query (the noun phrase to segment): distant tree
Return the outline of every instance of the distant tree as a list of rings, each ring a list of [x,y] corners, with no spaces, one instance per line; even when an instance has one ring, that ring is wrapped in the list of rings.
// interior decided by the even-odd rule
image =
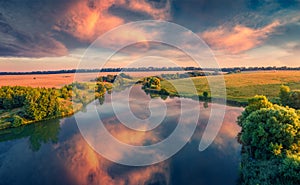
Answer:
[[[104,84],[102,83],[97,83],[95,88],[95,92],[99,93],[99,96],[104,96],[106,92],[106,88]]]
[[[124,73],[120,73],[119,76],[122,78],[132,79],[132,77],[131,76]]]
[[[145,78],[143,83],[145,88],[158,89],[160,89],[161,85],[160,83],[160,79],[157,77],[147,77],[149,78]]]
[[[208,92],[206,91],[203,92],[203,96],[206,100],[208,97]]]
[[[85,83],[74,82],[72,85],[73,87],[81,90],[85,90],[89,88],[87,84]]]
[[[115,75],[107,75],[105,81],[107,82],[114,83],[114,79],[115,80],[117,76]]]

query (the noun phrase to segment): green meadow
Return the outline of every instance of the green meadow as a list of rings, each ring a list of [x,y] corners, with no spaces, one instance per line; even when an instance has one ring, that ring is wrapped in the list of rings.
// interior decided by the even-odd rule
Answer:
[[[224,75],[224,79],[226,87],[227,99],[230,100],[240,102],[247,102],[249,98],[251,98],[256,95],[264,95],[271,100],[278,97],[279,91],[281,85],[285,85],[290,86],[291,90],[295,90],[300,89],[300,71],[268,71],[266,72],[251,72],[247,73],[227,74]],[[199,76],[201,77],[184,78],[180,79],[168,80],[161,80],[161,88],[165,89],[172,95],[176,95],[176,90],[174,86],[178,87],[183,95],[187,97],[191,97],[196,95],[192,89],[196,87],[197,93],[198,96],[202,96],[204,91],[210,93],[210,91],[208,83],[207,78],[220,78],[215,76]],[[195,87],[190,86],[190,79],[194,82]]]

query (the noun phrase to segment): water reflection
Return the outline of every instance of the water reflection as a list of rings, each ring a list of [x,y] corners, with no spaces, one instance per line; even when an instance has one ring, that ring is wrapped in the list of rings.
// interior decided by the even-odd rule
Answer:
[[[154,182],[155,181],[160,184],[169,184],[169,174],[168,163],[166,162],[151,166],[140,168],[133,168],[125,166],[118,165],[107,160],[100,156],[91,149],[82,138],[80,135],[76,135],[62,145],[57,148],[59,154],[59,158],[63,161],[63,165],[70,179],[72,179],[72,184],[90,184],[121,185],[126,184],[130,185],[143,184],[149,184],[150,181]],[[75,146],[70,148],[66,151],[66,146]],[[158,176],[157,175],[161,177],[158,179],[152,177]]]
[[[236,184],[238,176],[238,170],[240,147],[235,138],[240,129],[235,122],[242,109],[234,107],[227,107],[223,125],[213,144],[208,149],[203,152],[198,151],[199,142],[210,115],[210,111],[211,104],[207,102],[206,108],[202,102],[198,104],[201,108],[200,117],[196,131],[190,141],[185,145],[183,149],[170,159],[166,161],[154,165],[143,167],[132,167],[120,165],[107,160],[96,153],[86,142],[79,133],[74,117],[40,123],[9,130],[5,130],[0,133],[0,185],[19,185],[36,184],[51,185],[55,184],[76,185],[88,184],[93,185],[103,184],[108,185],[165,185],[169,184],[174,185],[202,185]],[[167,117],[162,125],[160,125],[151,132],[136,132],[119,123],[118,120],[112,112],[108,110],[100,112],[102,120],[111,134],[121,141],[129,144],[138,145],[148,145],[158,142],[170,135],[176,127],[180,109],[179,98],[172,98],[168,97],[163,101],[167,102],[168,108]],[[107,105],[105,102],[110,100],[107,94],[106,101],[100,100],[95,102],[99,108]],[[137,112],[141,111],[144,106],[142,102],[131,106]],[[111,148],[111,155],[120,155]],[[121,91],[118,97],[122,97]],[[145,116],[148,114],[145,108]],[[109,145],[107,142],[107,148],[109,149]]]
[[[38,123],[29,125],[0,131],[0,142],[25,138],[29,137],[28,138],[30,148],[34,151],[38,151],[40,148],[42,144],[50,143],[54,143],[53,144],[58,142],[58,136],[60,128],[59,120],[51,120],[49,121],[40,122]]]

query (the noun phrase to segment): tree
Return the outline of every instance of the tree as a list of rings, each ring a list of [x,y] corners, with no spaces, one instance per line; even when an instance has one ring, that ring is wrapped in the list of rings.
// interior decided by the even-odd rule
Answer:
[[[245,147],[249,146],[251,149],[251,157],[258,159],[262,159],[266,160],[271,159],[278,156],[284,156],[290,153],[297,153],[300,148],[298,145],[298,141],[300,140],[300,126],[299,117],[296,113],[294,109],[282,107],[275,104],[273,108],[263,108],[259,110],[252,112],[243,122],[242,133],[240,137],[240,140]]]
[[[280,166],[280,172],[283,173],[283,176],[288,179],[296,179],[296,181],[300,182],[300,154],[298,151],[298,154],[291,154],[287,155],[287,157],[283,160],[283,164],[281,165]]]
[[[206,100],[208,97],[208,92],[206,91],[203,92],[203,96]]]
[[[29,119],[38,121],[43,119],[46,118],[53,118],[59,116],[60,116],[60,108],[56,92],[54,89],[47,89],[44,88],[40,89],[35,89],[31,91],[31,92],[27,94],[26,99],[24,103],[24,110],[25,114]]]
[[[289,103],[290,88],[287,86],[282,85],[280,88],[280,92],[279,95],[282,105],[288,105]]]
[[[274,105],[272,103],[268,101],[268,99],[264,96],[257,95],[252,98],[248,100],[248,105],[242,113],[242,115],[238,117],[238,124],[241,126],[243,126],[243,123],[246,118],[253,112],[262,108],[270,108]]]
[[[257,96],[249,100],[249,104],[238,120],[238,124],[243,128],[237,137],[242,146],[241,180],[241,184],[250,185],[263,184],[267,185],[276,184],[280,185],[291,184],[299,184],[300,180],[300,111],[296,111],[295,109],[281,106],[270,103],[266,97],[262,96]]]
[[[15,115],[12,117],[12,125],[13,127],[17,127],[23,124],[24,120],[23,122],[23,118],[19,117],[21,116]]]
[[[161,85],[160,83],[160,79],[156,77],[149,77],[145,79],[144,80],[143,85],[144,83],[144,88],[159,89],[160,89]]]
[[[289,106],[294,108],[296,109],[300,109],[300,91],[294,91],[290,92],[289,96],[289,100],[288,104]]]
[[[289,87],[287,86],[281,86],[279,95],[281,104],[285,106],[288,106],[296,109],[300,109],[300,91],[298,90],[291,91]]]
[[[3,101],[3,108],[5,109],[9,109],[13,108],[13,103],[12,105],[13,100],[11,94],[9,93],[7,93]]]
[[[106,88],[104,84],[102,83],[97,83],[95,88],[95,92],[99,94],[96,95],[96,97],[100,97],[104,96],[106,92]]]

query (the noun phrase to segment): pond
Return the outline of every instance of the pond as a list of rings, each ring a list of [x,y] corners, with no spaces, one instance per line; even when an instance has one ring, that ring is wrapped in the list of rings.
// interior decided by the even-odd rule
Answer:
[[[103,157],[93,150],[81,134],[76,122],[75,116],[61,119],[42,122],[14,129],[4,130],[0,132],[0,185],[25,185],[29,184],[42,185],[62,184],[67,185],[99,184],[110,185],[213,185],[225,184],[230,185],[237,184],[241,145],[237,144],[236,137],[241,128],[235,123],[243,108],[226,106],[226,114],[221,128],[213,143],[205,150],[201,152],[198,150],[200,139],[207,124],[211,111],[212,104],[205,105],[201,102],[196,102],[200,107],[200,115],[195,132],[187,144],[178,152],[169,159],[152,165],[137,167],[122,165],[111,161]],[[127,144],[136,145],[150,144],[161,141],[174,131],[180,110],[179,101],[195,101],[177,97],[160,99],[165,103],[168,109],[162,124],[148,132],[134,131],[121,124],[115,114],[108,108],[111,101],[111,95],[107,94],[104,103],[100,104],[97,100],[87,106],[85,110],[76,114],[88,114],[91,107],[96,107],[103,123],[109,132],[117,139]],[[146,94],[139,88],[134,88],[130,94],[130,108],[136,117],[144,119],[151,114],[148,107],[150,96]],[[124,91],[114,93],[114,98],[124,98]],[[110,155],[119,155],[113,152]],[[107,148],[111,147],[107,142]]]

